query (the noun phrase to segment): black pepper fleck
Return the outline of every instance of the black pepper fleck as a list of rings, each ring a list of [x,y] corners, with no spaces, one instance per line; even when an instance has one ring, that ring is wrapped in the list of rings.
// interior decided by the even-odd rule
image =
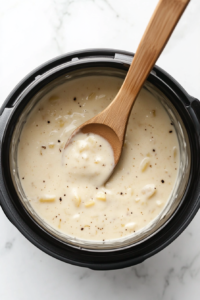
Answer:
[[[74,97],[73,100],[76,101],[76,97]]]
[[[46,146],[40,146],[44,149],[46,149]]]
[[[81,230],[84,230],[84,228],[81,228]]]
[[[62,198],[60,196],[59,200],[62,201]]]
[[[50,122],[51,121],[47,121],[48,125]]]
[[[170,130],[169,133],[172,133],[174,131]]]
[[[161,183],[164,183],[164,180],[161,180]]]
[[[57,141],[60,143],[60,140]]]
[[[151,150],[154,152],[155,152],[155,149]]]

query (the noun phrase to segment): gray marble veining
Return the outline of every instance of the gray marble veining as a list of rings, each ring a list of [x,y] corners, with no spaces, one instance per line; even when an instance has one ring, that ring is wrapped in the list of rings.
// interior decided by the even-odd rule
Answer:
[[[199,231],[200,221],[199,212],[186,230],[170,245],[158,254],[139,265],[120,270],[98,272],[65,264],[47,255],[39,250],[23,237],[20,233],[8,220],[0,208],[0,300],[14,300],[41,299],[45,300],[64,299],[116,299],[178,300],[199,299],[200,291],[200,235]],[[9,0],[5,1],[0,0],[0,76],[1,104],[14,86],[29,72],[42,63],[58,55],[75,50],[89,48],[116,48],[135,52],[143,32],[157,2],[156,0],[58,0]],[[200,19],[200,0],[192,0],[157,64],[163,68],[180,82],[190,94],[200,99],[200,41],[199,37]]]

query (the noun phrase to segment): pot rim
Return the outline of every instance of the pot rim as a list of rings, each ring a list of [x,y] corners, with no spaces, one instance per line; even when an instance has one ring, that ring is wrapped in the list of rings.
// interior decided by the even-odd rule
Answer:
[[[42,72],[46,73],[53,68],[64,63],[68,63],[68,67],[71,66],[89,62],[92,63],[101,58],[103,62],[113,61],[119,64],[123,64],[126,68],[131,62],[134,55],[130,52],[108,49],[89,49],[89,50],[73,52],[56,58],[42,65],[26,76],[14,89],[10,94],[4,103],[0,111],[0,124],[3,119],[3,115],[5,118],[5,111],[9,112],[3,129],[0,135],[1,141],[1,165],[3,165],[2,158],[3,160],[3,146],[6,139],[5,133],[7,132],[9,124],[15,111],[21,103],[16,99],[20,97],[20,95],[25,88],[31,84],[38,83],[40,79],[39,76]],[[1,198],[0,197],[2,207],[5,213],[14,225],[33,243],[42,250],[49,254],[62,260],[67,261],[73,264],[82,265],[81,262],[72,261],[66,258],[63,258],[55,253],[56,248],[54,250],[51,244],[51,250],[47,249],[46,241],[42,238],[41,242],[38,242],[38,234],[28,226],[24,220],[20,219],[21,212],[18,211],[18,217],[14,212],[12,205],[7,201],[11,195],[6,183],[7,178],[3,172],[3,167],[0,175],[1,183],[0,190]],[[199,119],[192,107],[192,103],[197,100],[188,95],[186,91],[168,74],[156,65],[148,79],[152,76],[153,81],[157,80],[160,85],[170,88],[168,93],[174,93],[175,96],[178,97],[184,107],[187,108],[188,117],[188,121],[195,131],[195,134],[199,129]],[[198,196],[194,206],[181,228],[177,228],[175,233],[163,243],[155,249],[143,255],[138,261],[140,261],[156,253],[162,249],[178,236],[182,232],[192,219],[198,210],[199,204]],[[102,264],[95,267],[95,268],[108,269],[116,268],[120,268],[120,262],[113,263]],[[134,259],[129,259],[121,262],[123,266],[131,265]],[[85,266],[93,268],[94,264],[87,263]],[[196,193],[199,195],[199,188]],[[193,119],[196,115],[195,123]],[[115,249],[110,251],[113,252],[117,250]],[[133,244],[130,248],[134,248]],[[199,140],[198,142],[198,149],[199,147]],[[4,181],[4,187],[2,184]],[[103,249],[101,252],[105,252]],[[83,251],[79,249],[78,251]]]

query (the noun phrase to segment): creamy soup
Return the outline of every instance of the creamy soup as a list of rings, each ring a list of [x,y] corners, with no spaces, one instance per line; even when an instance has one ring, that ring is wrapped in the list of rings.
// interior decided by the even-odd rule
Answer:
[[[74,130],[80,125],[106,108],[116,95],[122,83],[122,79],[105,76],[89,76],[72,80],[58,86],[45,95],[35,106],[28,117],[21,134],[18,150],[18,167],[21,183],[25,194],[35,212],[50,226],[67,235],[87,240],[105,241],[122,237],[132,234],[143,228],[159,215],[168,201],[176,181],[179,165],[179,147],[176,133],[173,124],[161,103],[145,89],[141,91],[130,115],[121,158],[111,177],[114,161],[112,150],[107,141],[94,134],[79,134],[75,136],[70,145],[65,149],[66,142]],[[108,177],[108,181],[104,182]]]
[[[69,144],[63,152],[64,153],[63,160],[63,164],[67,175],[66,179],[78,185],[84,186],[88,184],[88,182],[93,186],[100,187],[109,178],[113,171],[115,163],[114,162],[114,154],[112,149],[108,141],[98,135],[89,133],[90,134],[77,133],[73,138],[69,140]]]

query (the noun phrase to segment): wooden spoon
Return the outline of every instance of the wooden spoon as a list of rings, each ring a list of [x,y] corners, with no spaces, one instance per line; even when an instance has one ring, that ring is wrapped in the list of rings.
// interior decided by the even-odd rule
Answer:
[[[143,84],[167,42],[172,32],[190,0],[160,0],[154,12],[143,36],[123,84],[115,98],[107,108],[96,116],[83,124],[75,130],[65,146],[65,149],[73,136],[78,132],[87,133],[92,133],[100,135],[108,141],[113,149],[114,155],[115,167],[118,162],[121,155],[127,124],[132,107]]]

